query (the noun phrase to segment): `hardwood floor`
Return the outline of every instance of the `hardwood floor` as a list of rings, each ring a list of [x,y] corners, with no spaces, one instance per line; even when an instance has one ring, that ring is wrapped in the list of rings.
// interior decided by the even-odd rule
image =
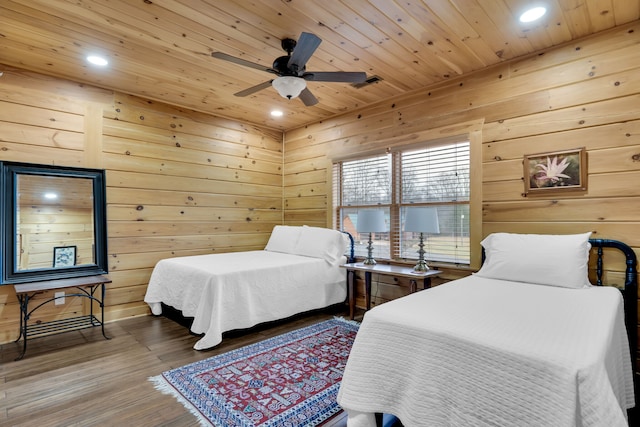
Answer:
[[[227,334],[220,345],[210,351],[195,351],[192,347],[199,337],[190,334],[185,327],[164,317],[139,317],[106,324],[106,330],[110,340],[103,339],[99,327],[30,340],[24,360],[15,361],[23,344],[8,343],[0,346],[0,426],[138,426],[199,426],[198,420],[173,398],[156,391],[148,378],[164,371],[212,356],[336,316],[348,317],[348,309],[340,307],[302,315],[288,320],[253,329],[248,332]],[[327,423],[333,427],[346,426],[346,418],[343,413]]]

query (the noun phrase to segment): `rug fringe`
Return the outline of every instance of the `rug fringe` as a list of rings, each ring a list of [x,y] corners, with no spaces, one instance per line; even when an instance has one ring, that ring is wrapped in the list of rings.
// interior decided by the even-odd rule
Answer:
[[[353,320],[345,319],[344,317],[338,316],[334,316],[334,320],[336,320],[344,322],[349,324],[354,325],[359,327],[360,326],[360,322]]]
[[[172,396],[179,402],[191,413],[197,418],[201,426],[206,427],[215,427],[186,399],[174,388],[170,385],[162,375],[155,376],[147,378],[154,386],[154,388],[164,394]]]

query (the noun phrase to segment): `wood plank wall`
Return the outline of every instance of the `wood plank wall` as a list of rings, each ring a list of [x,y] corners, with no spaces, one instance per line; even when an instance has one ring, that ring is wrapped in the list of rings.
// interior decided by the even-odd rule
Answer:
[[[331,224],[331,189],[330,174],[331,160],[382,151],[386,148],[471,131],[479,124],[481,158],[479,167],[472,169],[472,181],[481,181],[481,197],[471,202],[481,206],[472,211],[472,230],[479,234],[472,240],[474,268],[478,265],[480,251],[479,240],[492,232],[551,233],[574,233],[592,231],[595,238],[609,238],[624,241],[638,253],[640,246],[640,134],[640,21],[626,26],[536,55],[489,69],[329,120],[285,132],[285,222],[291,224],[310,222],[326,225]],[[570,149],[585,146],[588,154],[588,189],[585,193],[530,197],[523,196],[523,155]],[[389,284],[402,282],[389,277],[373,291],[377,303],[404,294],[406,290]],[[623,283],[622,271],[610,271],[606,277],[613,283]],[[442,279],[447,280],[469,272],[446,269]]]
[[[282,223],[282,131],[265,129],[146,101],[125,95],[10,68],[3,67],[4,74],[0,80],[0,159],[4,160],[73,166],[102,168],[107,170],[107,202],[109,265],[112,284],[108,286],[106,301],[106,317],[108,321],[150,313],[143,299],[152,268],[158,260],[166,257],[219,252],[263,249],[274,225]],[[17,339],[19,312],[13,285],[0,286],[0,344]],[[34,314],[33,321],[50,319],[82,311],[84,306],[69,299],[64,306],[49,305]]]
[[[151,269],[157,260],[169,256],[261,248],[275,223],[331,226],[331,161],[421,141],[468,134],[475,148],[472,180],[480,190],[473,190],[472,242],[494,231],[557,233],[593,231],[595,236],[623,240],[639,251],[640,189],[636,184],[640,175],[640,23],[635,23],[534,56],[495,67],[342,116],[286,132],[284,148],[281,133],[158,104],[120,94],[4,67],[4,75],[0,80],[0,159],[107,169],[108,227],[111,277],[114,281],[107,294],[107,318],[111,320],[149,313],[142,300]],[[584,145],[588,153],[588,190],[585,194],[548,197],[523,197],[522,155],[573,148]],[[18,310],[12,285],[0,287],[0,343],[16,339]],[[376,291],[380,301],[404,294],[391,278]],[[441,281],[469,274],[468,270],[446,268]],[[608,273],[609,280],[620,280],[620,271]],[[479,260],[478,245],[474,245],[474,267]],[[51,316],[74,309],[63,306]]]

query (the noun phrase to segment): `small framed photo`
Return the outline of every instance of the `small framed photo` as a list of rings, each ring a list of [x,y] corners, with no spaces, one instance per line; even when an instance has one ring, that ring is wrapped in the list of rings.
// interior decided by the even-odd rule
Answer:
[[[587,157],[586,150],[583,146],[583,148],[561,151],[528,155],[524,155],[524,183],[526,195],[541,194],[548,194],[557,192],[580,191],[587,191]]]
[[[53,262],[53,268],[68,267],[76,265],[76,246],[60,246],[58,247],[54,247]]]

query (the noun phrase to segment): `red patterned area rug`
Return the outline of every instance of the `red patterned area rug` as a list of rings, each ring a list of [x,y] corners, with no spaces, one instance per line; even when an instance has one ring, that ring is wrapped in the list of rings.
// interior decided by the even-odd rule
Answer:
[[[150,379],[160,391],[173,395],[201,420],[202,425],[247,427],[304,426],[317,426],[342,410],[336,400],[345,365],[360,324],[337,318],[323,322],[175,369],[163,373]]]

